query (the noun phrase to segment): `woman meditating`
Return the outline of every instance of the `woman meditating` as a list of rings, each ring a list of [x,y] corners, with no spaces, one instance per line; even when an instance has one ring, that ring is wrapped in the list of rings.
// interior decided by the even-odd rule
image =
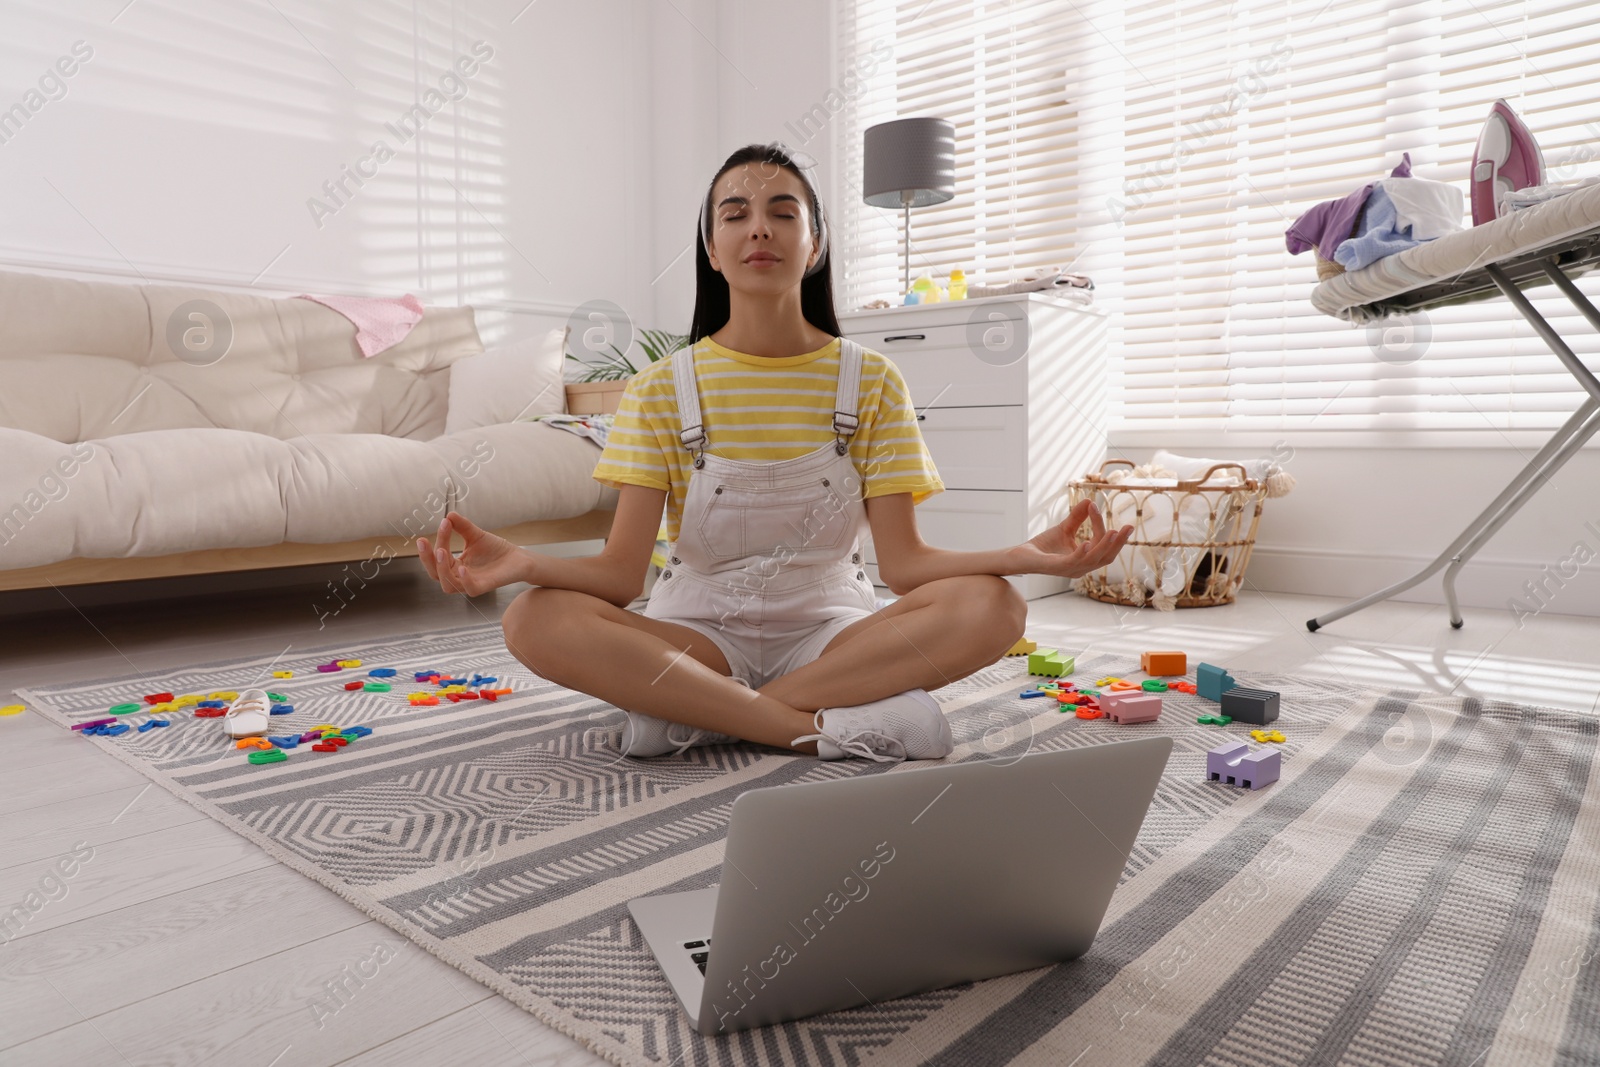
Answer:
[[[419,557],[444,591],[475,595],[514,581],[531,583],[503,613],[507,648],[537,675],[626,710],[621,752],[641,758],[743,740],[832,759],[857,756],[883,761],[943,758],[954,746],[947,721],[929,692],[997,661],[1023,634],[1027,604],[1002,575],[1030,573],[1076,577],[1111,562],[1133,528],[1109,532],[1092,504],[1078,504],[1062,523],[1017,546],[981,552],[948,551],[921,542],[912,505],[944,488],[922,439],[903,377],[886,357],[841,337],[833,304],[827,224],[816,190],[782,145],[751,145],[734,152],[716,172],[701,206],[696,252],[697,292],[689,345],[630,378],[594,478],[620,490],[615,518],[603,552],[588,558],[557,558],[518,548],[450,511],[441,523],[435,545],[419,538]],[[640,595],[665,506],[669,557],[641,613],[626,609]],[[870,531],[882,579],[899,598],[880,610],[862,563],[862,543]],[[466,541],[459,558],[447,551],[453,529]],[[1087,520],[1094,536],[1076,545],[1075,531]]]

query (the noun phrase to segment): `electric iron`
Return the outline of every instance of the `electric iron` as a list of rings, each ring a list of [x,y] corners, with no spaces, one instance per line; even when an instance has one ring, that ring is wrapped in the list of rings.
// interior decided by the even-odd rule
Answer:
[[[1532,133],[1504,99],[1494,102],[1475,148],[1470,179],[1473,226],[1493,221],[1501,215],[1500,198],[1507,192],[1545,183],[1545,168],[1542,153]]]

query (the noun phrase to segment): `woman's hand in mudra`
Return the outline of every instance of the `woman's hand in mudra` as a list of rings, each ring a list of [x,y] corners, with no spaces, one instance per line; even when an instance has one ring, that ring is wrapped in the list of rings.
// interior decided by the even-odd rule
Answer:
[[[1062,522],[1010,550],[1015,573],[1034,573],[1076,578],[1106,566],[1114,559],[1133,532],[1132,525],[1108,533],[1100,513],[1091,501],[1084,500],[1075,505]],[[1078,542],[1076,533],[1086,519],[1091,523],[1092,535],[1088,541]]]
[[[461,593],[474,597],[522,579],[526,553],[505,539],[483,530],[457,512],[449,511],[439,525],[437,538],[432,544],[427,537],[417,538],[418,555],[430,579],[438,580],[444,593]],[[458,557],[449,550],[452,529],[461,533],[465,544],[465,550]]]

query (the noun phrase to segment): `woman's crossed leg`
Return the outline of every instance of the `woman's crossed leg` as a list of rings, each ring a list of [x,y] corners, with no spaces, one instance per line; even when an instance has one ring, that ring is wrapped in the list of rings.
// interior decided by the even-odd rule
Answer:
[[[790,746],[796,738],[814,733],[813,714],[820,708],[860,705],[915,688],[935,690],[995,662],[1022,636],[1027,604],[1005,579],[992,575],[962,575],[928,582],[871,615],[853,622],[832,638],[818,658],[752,691],[734,680],[730,664],[716,644],[693,628],[632,612],[583,592],[534,586],[509,604],[502,621],[507,647],[519,661],[550,681],[597,697],[626,710],[807,754],[816,754],[815,741]]]

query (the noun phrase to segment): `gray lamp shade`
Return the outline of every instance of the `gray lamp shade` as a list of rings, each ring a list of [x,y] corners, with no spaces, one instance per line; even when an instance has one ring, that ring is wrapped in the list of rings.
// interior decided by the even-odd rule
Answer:
[[[864,132],[863,198],[868,205],[897,209],[906,206],[902,195],[909,192],[912,197],[909,207],[919,207],[942,203],[953,198],[955,190],[955,129],[950,121],[934,117],[915,117],[890,121],[870,127]]]

